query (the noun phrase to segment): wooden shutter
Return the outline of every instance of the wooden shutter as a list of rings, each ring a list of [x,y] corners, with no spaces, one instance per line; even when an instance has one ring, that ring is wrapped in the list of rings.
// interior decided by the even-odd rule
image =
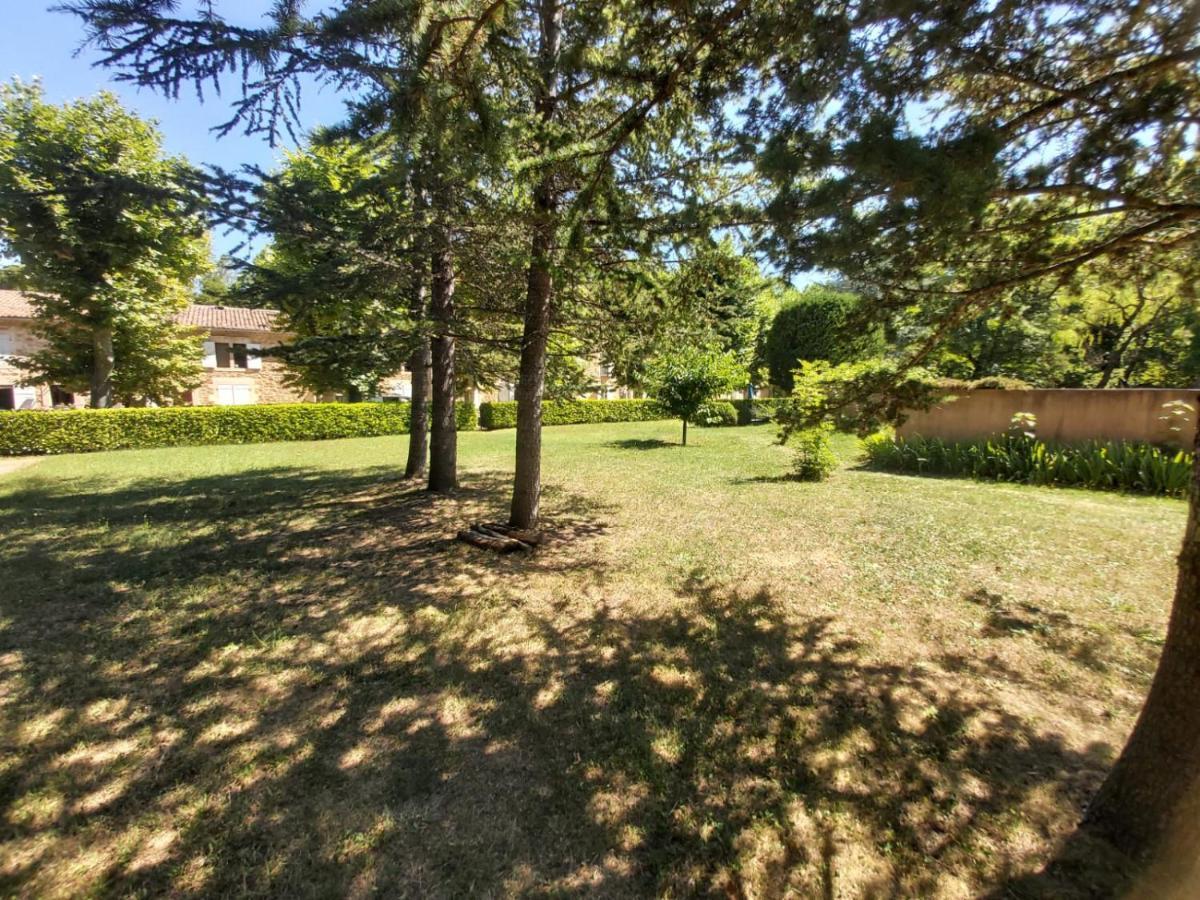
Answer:
[[[203,341],[203,368],[217,368],[216,346],[213,341]]]
[[[262,358],[260,354],[263,346],[259,344],[250,343],[246,345],[247,351],[247,368],[251,370],[261,370],[262,366]]]

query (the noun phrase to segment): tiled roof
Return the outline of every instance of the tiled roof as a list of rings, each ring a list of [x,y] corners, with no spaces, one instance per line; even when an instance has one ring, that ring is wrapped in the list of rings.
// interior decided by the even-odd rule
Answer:
[[[278,314],[274,309],[244,308],[197,304],[190,304],[178,317],[179,323],[214,330],[273,332],[278,329],[276,319]],[[35,318],[35,312],[29,300],[22,292],[13,290],[0,290],[0,318]]]
[[[22,292],[13,290],[0,290],[0,318],[34,318],[34,311],[29,301]]]
[[[278,314],[275,310],[256,308],[246,308],[196,304],[192,304],[178,316],[179,323],[215,330],[257,331],[272,332],[277,330],[276,318]]]

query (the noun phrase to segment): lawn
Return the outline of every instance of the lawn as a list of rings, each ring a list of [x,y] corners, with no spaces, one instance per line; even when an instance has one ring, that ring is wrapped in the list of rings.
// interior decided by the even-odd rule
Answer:
[[[786,480],[789,458],[768,427],[693,431],[691,447],[678,448],[676,423],[548,428],[545,511],[553,539],[533,556],[497,557],[452,541],[462,523],[504,515],[513,432],[466,433],[459,444],[464,488],[454,499],[432,499],[397,479],[405,438],[127,452],[55,458],[0,476],[0,895],[431,896],[499,895],[974,896],[986,891],[1090,897],[1115,889],[1121,866],[1088,847],[1062,843],[1129,732],[1160,649],[1186,507],[1180,501],[887,475],[856,469],[850,439],[840,444],[847,465],[823,485]],[[1054,855],[1061,859],[1048,880],[1031,877]]]

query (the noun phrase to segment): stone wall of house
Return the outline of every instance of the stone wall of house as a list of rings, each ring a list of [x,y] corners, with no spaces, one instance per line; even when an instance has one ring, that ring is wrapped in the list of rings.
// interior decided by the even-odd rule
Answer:
[[[267,357],[261,360],[261,368],[256,370],[233,368],[206,368],[203,384],[192,391],[192,405],[217,405],[218,387],[225,385],[244,385],[250,388],[250,403],[257,404],[311,402],[317,399],[312,393],[288,385],[286,381],[286,366],[279,360]],[[214,342],[256,344],[266,348],[283,342],[283,335],[252,332],[213,331],[206,339]]]
[[[0,352],[0,387],[12,387],[18,385],[26,375],[25,371],[13,365],[11,357],[30,356],[42,347],[43,343],[33,332],[32,323],[26,319],[0,319],[0,347],[4,352]],[[37,393],[33,408],[48,409],[52,407],[51,391],[48,386],[38,385],[32,389]],[[77,396],[75,405],[82,405],[85,399]]]

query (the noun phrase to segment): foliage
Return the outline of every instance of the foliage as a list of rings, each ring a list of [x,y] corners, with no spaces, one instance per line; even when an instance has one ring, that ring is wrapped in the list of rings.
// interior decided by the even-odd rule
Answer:
[[[567,425],[660,420],[673,417],[658,402],[651,400],[548,400],[543,402],[543,425]],[[484,429],[503,429],[516,427],[517,405],[516,401],[483,402],[479,409],[479,426]]]
[[[796,432],[828,423],[857,430],[861,434],[867,434],[883,426],[902,424],[908,411],[930,409],[946,392],[945,388],[927,372],[918,368],[901,369],[895,361],[876,359],[837,365],[822,361],[802,362],[795,374],[795,385],[789,402],[781,405],[775,417],[781,425],[781,442],[785,442]]]
[[[874,435],[865,442],[870,465],[888,471],[957,476],[1039,485],[1076,486],[1102,490],[1116,490],[1181,497],[1186,495],[1193,459],[1190,452],[1131,442],[1088,442],[1076,444],[1052,444],[1037,439],[1022,430],[1014,430],[1002,436],[965,442],[951,442],[936,438],[910,437],[901,439],[886,434]]]
[[[655,398],[672,416],[682,419],[684,428],[683,441],[686,445],[686,429],[689,422],[694,421],[699,410],[716,395],[730,390],[745,382],[746,371],[732,354],[710,349],[688,348],[658,357],[649,368],[649,386]]]
[[[172,401],[200,382],[200,335],[175,323],[175,315],[188,304],[194,279],[207,267],[207,242],[192,183],[195,174],[182,159],[163,156],[161,136],[153,126],[123,109],[114,95],[106,93],[56,107],[44,101],[40,87],[16,82],[0,88],[0,246],[21,260],[23,286],[31,293],[45,347],[23,363],[33,382],[57,384],[77,393],[93,386],[93,402],[107,406],[114,398],[130,404]],[[108,365],[96,352],[97,341],[115,359],[109,387]]]
[[[157,447],[318,440],[408,433],[409,405],[400,403],[334,403],[128,409],[0,412],[0,455],[56,454]],[[475,408],[470,404],[457,404],[458,430],[473,430],[476,426]]]
[[[785,398],[755,398],[751,399],[737,399],[730,401],[737,412],[739,425],[749,425],[774,420],[779,408],[790,402]]]
[[[835,363],[851,362],[866,357],[876,356],[883,350],[883,337],[879,328],[859,321],[856,314],[861,305],[860,298],[855,294],[822,286],[812,286],[786,302],[775,315],[766,334],[764,345],[764,355],[771,383],[788,391],[793,388],[793,373],[801,361],[825,360]]]
[[[800,481],[824,481],[837,466],[837,459],[831,448],[829,439],[834,427],[827,422],[819,425],[802,429],[794,433],[791,439],[791,443],[795,450],[793,465],[794,474]]]
[[[399,371],[414,348],[420,323],[414,322],[408,300],[414,279],[422,279],[421,262],[411,250],[411,229],[404,226],[413,213],[410,194],[397,185],[386,154],[369,144],[324,137],[285,155],[283,166],[262,185],[259,215],[263,226],[274,238],[232,293],[242,301],[279,309],[283,327],[296,338],[269,351],[286,362],[292,382],[317,393],[333,392],[356,400],[376,394],[381,381]]]
[[[730,401],[719,400],[704,403],[695,413],[694,420],[696,424],[702,427],[717,427],[734,426],[738,424],[738,411]]]

